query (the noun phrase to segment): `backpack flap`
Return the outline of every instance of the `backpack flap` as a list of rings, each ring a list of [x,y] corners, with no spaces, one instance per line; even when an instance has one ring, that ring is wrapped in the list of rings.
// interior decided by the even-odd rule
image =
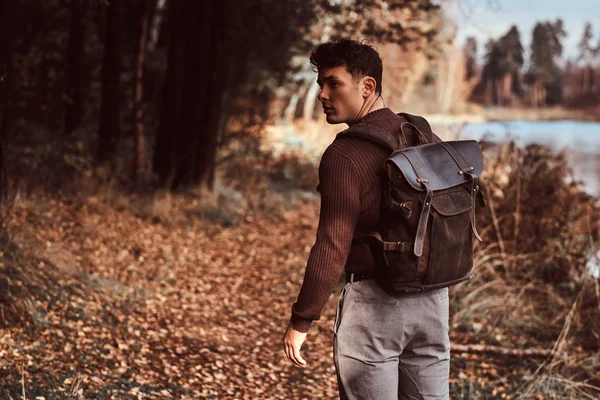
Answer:
[[[404,177],[415,190],[426,191],[425,186],[417,180],[424,179],[429,180],[428,185],[432,191],[440,190],[463,184],[469,179],[464,173],[460,173],[461,169],[455,160],[445,149],[437,143],[432,143],[408,148],[398,151],[391,155],[388,161],[394,164],[402,173]],[[465,141],[451,141],[445,142],[455,150],[464,161],[468,168],[474,168],[469,173],[477,178],[483,170],[483,158],[477,142],[473,140]]]

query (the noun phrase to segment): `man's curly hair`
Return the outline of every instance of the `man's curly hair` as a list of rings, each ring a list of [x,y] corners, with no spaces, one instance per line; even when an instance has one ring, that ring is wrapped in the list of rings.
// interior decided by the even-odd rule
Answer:
[[[347,70],[352,76],[355,82],[366,76],[374,78],[376,82],[376,87],[375,92],[381,95],[382,85],[382,72],[383,68],[381,59],[377,51],[369,45],[354,40],[346,39],[342,39],[323,43],[313,50],[310,56],[310,63],[315,67],[317,71],[324,68],[332,68],[345,65]]]

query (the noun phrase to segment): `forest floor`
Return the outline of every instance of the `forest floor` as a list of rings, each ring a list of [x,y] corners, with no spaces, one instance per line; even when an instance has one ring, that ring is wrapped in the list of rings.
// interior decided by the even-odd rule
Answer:
[[[2,269],[13,272],[9,285],[11,293],[19,290],[30,299],[14,309],[30,314],[29,321],[0,330],[0,399],[160,399],[174,398],[183,399],[333,399],[338,397],[332,354],[332,328],[338,290],[325,307],[322,319],[313,325],[302,351],[309,366],[299,369],[285,359],[281,343],[293,303],[301,284],[305,263],[314,238],[318,213],[318,202],[301,201],[281,207],[280,212],[248,215],[226,227],[198,203],[197,196],[189,193],[156,200],[151,208],[141,199],[122,197],[108,201],[97,196],[69,198],[35,196],[16,202],[8,221],[11,242],[3,244]],[[450,384],[453,399],[515,398],[543,359],[453,352]],[[450,331],[452,343],[486,344],[486,337],[453,323]],[[531,344],[546,348],[553,347],[554,338]],[[503,337],[508,346],[523,340]]]

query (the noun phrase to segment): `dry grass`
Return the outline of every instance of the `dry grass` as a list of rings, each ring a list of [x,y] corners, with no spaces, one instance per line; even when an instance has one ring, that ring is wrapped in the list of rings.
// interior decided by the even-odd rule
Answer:
[[[598,398],[600,394],[600,360],[598,356],[600,332],[600,296],[597,292],[598,280],[591,277],[586,267],[587,260],[595,253],[600,233],[600,213],[596,199],[585,194],[577,185],[566,182],[567,171],[564,157],[539,146],[518,149],[511,144],[504,144],[499,147],[488,149],[485,180],[491,207],[481,210],[479,219],[484,242],[475,246],[474,271],[477,277],[452,289],[452,327],[488,344],[514,348],[551,348],[553,356],[525,374],[513,393],[522,399],[537,398]]]

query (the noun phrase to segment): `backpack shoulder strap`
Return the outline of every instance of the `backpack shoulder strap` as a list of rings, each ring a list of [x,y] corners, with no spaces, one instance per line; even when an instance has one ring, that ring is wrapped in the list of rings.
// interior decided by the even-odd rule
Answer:
[[[430,143],[434,141],[434,134],[430,125],[426,119],[420,116],[410,114],[406,113],[399,113],[398,115],[402,116],[409,122],[416,126],[421,133],[423,133]]]
[[[338,134],[339,137],[355,137],[373,142],[383,146],[391,152],[399,148],[399,143],[397,138],[374,126],[363,123],[358,123],[353,125],[344,131],[343,131]]]

